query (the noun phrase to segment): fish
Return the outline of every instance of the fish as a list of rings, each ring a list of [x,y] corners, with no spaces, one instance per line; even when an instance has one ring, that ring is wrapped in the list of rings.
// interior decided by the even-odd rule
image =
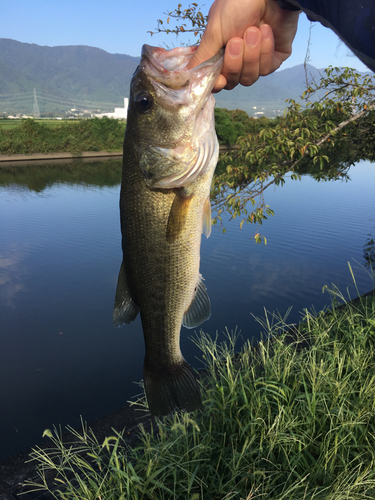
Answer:
[[[211,307],[207,289],[199,272],[201,235],[209,236],[211,231],[210,188],[218,157],[219,147],[214,124],[214,112],[215,100],[211,91],[221,71],[223,62],[223,50],[207,61],[192,69],[186,67],[197,47],[180,47],[169,50],[144,44],[140,62],[131,80],[128,114],[124,142],[120,205],[123,259],[118,278],[113,315],[113,322],[116,327],[130,323],[140,313],[145,345],[145,354],[143,370],[145,391],[149,410],[152,415],[166,415],[176,410],[193,411],[202,406],[200,390],[193,370],[181,353],[180,344],[181,325],[188,328],[195,328],[211,316]]]

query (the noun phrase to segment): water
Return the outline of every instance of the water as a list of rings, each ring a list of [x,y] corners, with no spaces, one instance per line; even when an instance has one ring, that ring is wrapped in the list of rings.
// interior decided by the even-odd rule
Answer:
[[[17,167],[0,171],[0,461],[38,443],[45,428],[80,425],[80,415],[88,422],[123,406],[140,389],[133,383],[142,379],[143,353],[143,337],[139,317],[131,324],[115,330],[112,325],[112,312],[118,273],[122,258],[118,202],[121,163],[113,160],[105,163]],[[263,317],[265,309],[283,314],[292,306],[288,321],[298,322],[304,309],[313,306],[318,310],[330,304],[330,297],[321,288],[334,282],[343,292],[348,287],[353,298],[356,294],[347,263],[354,267],[359,293],[373,289],[373,283],[364,268],[363,250],[370,233],[375,234],[375,168],[368,162],[362,162],[350,171],[351,182],[318,183],[305,174],[300,182],[288,180],[284,186],[266,192],[266,201],[276,214],[262,225],[261,231],[267,238],[267,246],[255,244],[251,238],[257,230],[254,226],[239,227],[239,222],[224,220],[226,234],[214,228],[210,239],[202,238],[201,268],[212,304],[212,318],[202,325],[203,330],[213,336],[227,328],[239,328],[244,338],[259,338],[261,328],[252,315]],[[181,339],[182,352],[195,368],[201,368],[200,353],[191,341],[192,331],[183,329]]]

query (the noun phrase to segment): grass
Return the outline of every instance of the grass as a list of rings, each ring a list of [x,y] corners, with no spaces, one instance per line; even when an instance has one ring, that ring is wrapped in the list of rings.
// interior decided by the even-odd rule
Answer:
[[[7,130],[19,127],[23,120],[19,119],[10,119],[2,118],[4,119],[0,119],[0,126],[3,130]],[[34,119],[35,122],[45,125],[49,127],[61,126],[63,122],[60,120],[55,119],[51,119],[47,118],[49,119]],[[66,121],[63,123],[75,123],[71,121],[70,121]]]
[[[104,443],[98,443],[94,435],[84,427],[81,433],[75,431],[77,443],[63,446],[58,433],[47,432],[54,446],[46,452],[36,447],[31,457],[39,463],[40,483],[35,488],[48,488],[45,474],[52,473],[55,478],[54,497],[68,500],[173,499],[195,500],[310,499],[354,500],[375,498],[375,295],[337,307],[343,297],[335,287],[329,291],[334,299],[332,311],[316,314],[304,311],[304,323],[290,329],[283,319],[269,313],[260,321],[265,331],[265,339],[255,347],[246,342],[239,355],[235,353],[236,333],[228,333],[226,342],[220,344],[202,332],[196,339],[206,364],[207,377],[202,378],[204,410],[190,414],[179,413],[157,420],[151,433],[141,429],[141,443],[130,450],[120,434],[107,438]]]
[[[49,153],[58,152],[65,152],[80,153],[84,151],[122,151],[125,128],[125,122],[103,117],[102,119],[96,118],[71,122],[61,121],[52,125],[47,122],[41,122],[31,119],[22,120],[18,126],[6,127],[0,122],[0,154],[6,155],[15,154]]]

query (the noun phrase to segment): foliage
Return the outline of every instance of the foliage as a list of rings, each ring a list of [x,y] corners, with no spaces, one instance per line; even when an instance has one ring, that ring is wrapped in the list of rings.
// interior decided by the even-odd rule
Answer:
[[[182,3],[178,4],[177,8],[172,11],[170,11],[163,14],[167,16],[166,25],[162,19],[157,20],[158,27],[154,31],[149,31],[151,35],[159,33],[164,33],[168,34],[173,33],[177,36],[183,33],[191,33],[200,40],[204,31],[207,21],[208,16],[203,14],[198,4],[193,2],[186,9],[182,9]],[[177,24],[173,27],[169,27],[171,18],[172,19],[176,20]],[[188,22],[189,27],[186,26]]]
[[[56,152],[61,151],[93,151],[102,149],[122,150],[125,126],[124,122],[104,117],[100,119],[96,118],[73,121],[38,121],[30,118],[22,121],[0,120],[0,154]],[[257,119],[251,118],[242,110],[230,110],[215,108],[215,126],[220,143],[229,146],[234,146],[238,138],[246,133],[259,131],[270,122],[267,118]]]
[[[277,124],[279,119],[277,118],[271,120],[263,116],[263,117],[257,119],[248,116],[246,112],[240,109],[230,110],[223,108],[215,108],[215,127],[219,142],[221,144],[232,147],[235,145],[239,137],[252,133],[253,134],[259,132],[265,128],[268,128]]]
[[[317,83],[313,81],[304,94],[305,103],[304,107],[291,99],[285,115],[274,124],[255,133],[249,133],[239,138],[237,142],[239,149],[236,158],[226,154],[226,171],[214,177],[212,197],[217,213],[214,223],[220,221],[220,214],[224,211],[229,212],[233,218],[241,217],[241,223],[260,223],[273,212],[264,202],[263,193],[267,187],[285,182],[285,176],[291,172],[291,179],[299,179],[298,170],[308,163],[316,165],[317,170],[314,176],[318,180],[333,180],[347,178],[348,168],[359,159],[374,159],[374,134],[375,116],[374,77],[367,76],[363,78],[353,70],[348,68],[341,69],[329,67],[325,71],[325,76]],[[324,98],[313,102],[314,94],[322,90],[326,91]],[[254,211],[246,209],[249,201],[254,208],[257,195],[260,199]],[[259,234],[256,241],[262,240]]]
[[[307,77],[307,88],[302,97],[305,99],[303,107],[291,98],[283,118],[273,127],[265,127],[260,131],[248,131],[238,139],[239,153],[235,158],[228,155],[222,160],[227,163],[224,170],[222,162],[214,179],[212,198],[217,215],[213,221],[214,225],[222,222],[220,215],[224,210],[234,218],[241,217],[241,226],[245,223],[260,223],[274,212],[265,204],[263,194],[266,188],[273,184],[283,183],[287,174],[291,173],[292,179],[299,179],[297,168],[304,168],[304,163],[311,162],[319,167],[316,176],[317,180],[331,180],[345,178],[349,167],[362,158],[373,160],[375,153],[373,136],[374,132],[375,116],[373,111],[375,99],[373,78],[367,76],[363,78],[352,69],[328,67],[319,82],[313,81],[309,86]],[[192,3],[184,10],[181,3],[175,10],[166,13],[168,26],[171,18],[177,20],[174,29],[165,28],[163,21],[159,19],[156,33],[180,33],[189,32],[200,38],[204,30],[207,20],[196,3]],[[218,134],[223,144],[232,145],[237,131],[230,132],[230,119],[220,111],[217,115],[219,119]],[[258,232],[254,238],[258,243],[263,239]],[[233,128],[238,131],[242,128],[237,123]],[[252,203],[252,209],[246,209],[248,202]],[[326,164],[330,164],[328,170],[322,170]],[[259,200],[254,210],[256,196]],[[325,95],[321,98],[322,90]]]
[[[72,499],[227,499],[308,499],[326,500],[375,498],[374,437],[375,425],[375,296],[370,296],[317,315],[304,311],[304,324],[290,328],[281,317],[267,313],[261,322],[267,338],[256,347],[245,344],[239,356],[235,354],[236,334],[228,335],[228,341],[220,345],[202,332],[197,340],[207,367],[207,375],[202,381],[204,408],[201,413],[172,415],[157,422],[150,434],[141,427],[141,444],[132,449],[128,448],[121,434],[106,439],[101,446],[86,428],[82,434],[75,433],[79,442],[63,445],[58,435],[47,431],[55,446],[49,452],[36,448],[32,455],[39,463],[42,482],[36,488],[48,488],[46,477],[52,472],[55,479],[55,498]],[[334,288],[329,290],[336,302],[344,297]]]
[[[224,144],[228,146],[233,146],[236,142],[238,137],[244,135],[245,131],[244,125],[240,122],[234,121],[229,111],[225,109],[215,108],[215,127],[218,138],[220,144]]]
[[[24,154],[58,152],[66,152],[79,153],[85,151],[103,151],[121,150],[122,148],[125,127],[125,123],[114,119],[103,117],[84,120],[61,122],[61,125],[55,125],[52,127],[29,118],[21,121],[21,125],[10,128],[2,128],[0,122],[0,154]]]

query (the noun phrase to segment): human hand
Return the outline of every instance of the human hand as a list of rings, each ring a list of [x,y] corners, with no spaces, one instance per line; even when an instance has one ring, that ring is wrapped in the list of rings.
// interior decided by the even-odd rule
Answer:
[[[275,0],[215,0],[210,9],[207,25],[201,41],[187,68],[194,67],[216,54],[221,48],[225,47],[224,63],[222,72],[215,85],[213,91],[218,92],[224,88],[230,90],[240,83],[245,86],[250,86],[261,76],[269,74],[276,70],[288,58],[292,51],[292,44],[297,28],[299,12],[281,9]]]

